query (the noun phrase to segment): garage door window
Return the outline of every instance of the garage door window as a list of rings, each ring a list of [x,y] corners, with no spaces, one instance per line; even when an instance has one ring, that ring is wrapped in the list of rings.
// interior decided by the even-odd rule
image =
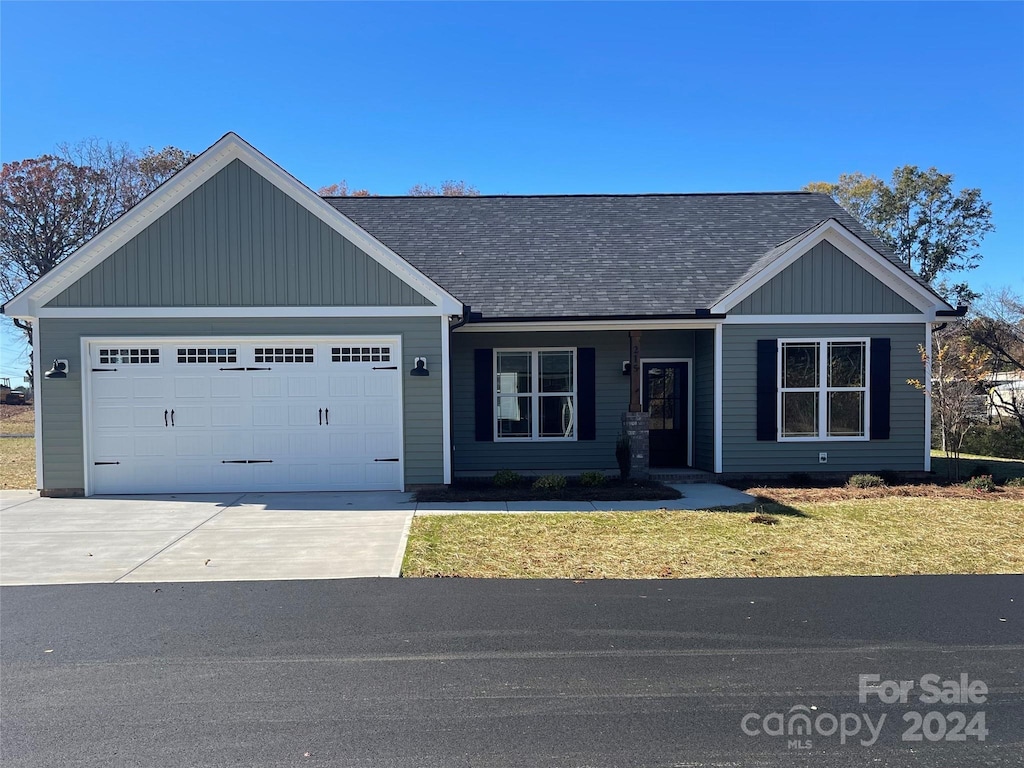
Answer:
[[[100,364],[156,364],[160,362],[158,349],[140,348],[101,348],[99,352]]]
[[[266,348],[256,347],[255,352],[255,363],[314,363],[314,347],[286,347]]]
[[[332,347],[332,362],[348,363],[349,362],[391,362],[391,348],[386,346],[381,347]]]
[[[177,348],[177,362],[188,364],[211,363],[237,363],[237,350],[233,348]]]

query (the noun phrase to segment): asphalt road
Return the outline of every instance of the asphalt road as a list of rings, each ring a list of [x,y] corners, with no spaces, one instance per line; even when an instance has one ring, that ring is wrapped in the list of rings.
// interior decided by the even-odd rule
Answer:
[[[13,766],[329,766],[476,767],[783,766],[968,766],[1024,764],[1024,576],[606,582],[379,580],[8,587],[0,590],[0,763]],[[959,681],[962,673],[988,687],[967,703],[921,703],[923,675]],[[914,681],[905,704],[858,700],[858,675]],[[812,717],[810,736],[775,736],[781,712],[788,724],[793,706]],[[914,724],[912,711],[921,713],[922,741],[901,739]],[[983,711],[987,733],[981,741],[978,714]]]

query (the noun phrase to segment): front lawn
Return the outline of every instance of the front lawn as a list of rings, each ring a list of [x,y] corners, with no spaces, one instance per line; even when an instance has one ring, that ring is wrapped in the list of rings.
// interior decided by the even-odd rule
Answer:
[[[1018,460],[970,454],[961,454],[960,463],[961,476],[965,479],[975,474],[991,474],[998,481],[1004,481],[1011,478],[1024,477],[1024,461]],[[936,475],[936,479],[940,481],[945,480],[951,460],[947,459],[944,452],[940,450],[932,450],[932,468]]]
[[[1024,494],[1013,491],[948,498],[909,497],[851,498],[835,501],[801,501],[796,488],[777,499],[732,512],[682,511],[675,512],[460,515],[415,517],[403,565],[403,576],[593,579],[597,578],[641,578],[1008,573],[1024,573]],[[755,508],[776,517],[775,525],[750,521]]]

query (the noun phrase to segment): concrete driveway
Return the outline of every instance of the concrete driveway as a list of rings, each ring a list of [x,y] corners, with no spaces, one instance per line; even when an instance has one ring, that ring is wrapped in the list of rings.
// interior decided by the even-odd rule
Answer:
[[[147,496],[143,497],[39,498],[35,492],[4,491],[0,496],[0,585],[137,582],[230,581],[398,576],[415,505],[408,493],[271,493]]]

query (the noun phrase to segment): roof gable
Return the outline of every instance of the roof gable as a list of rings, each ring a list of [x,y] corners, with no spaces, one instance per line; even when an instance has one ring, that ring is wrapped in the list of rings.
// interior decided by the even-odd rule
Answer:
[[[238,158],[233,160],[47,303],[45,307],[110,307],[429,306],[430,301]]]
[[[20,317],[38,317],[40,310],[152,224],[182,200],[237,160],[261,176],[304,210],[327,225],[374,261],[399,278],[443,314],[462,314],[462,304],[418,269],[335,209],[235,134],[228,133],[180,172],[166,182],[123,216],[52,270],[5,305],[4,313]]]

